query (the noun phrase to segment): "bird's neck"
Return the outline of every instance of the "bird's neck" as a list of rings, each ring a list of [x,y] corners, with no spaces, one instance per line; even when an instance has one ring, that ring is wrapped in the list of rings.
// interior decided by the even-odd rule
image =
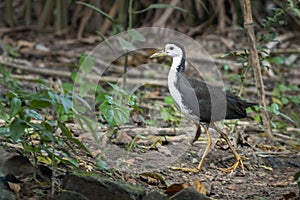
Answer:
[[[183,73],[185,69],[185,58],[180,56],[176,56],[178,57],[173,57],[172,59],[172,63],[171,70],[177,71],[178,72]]]

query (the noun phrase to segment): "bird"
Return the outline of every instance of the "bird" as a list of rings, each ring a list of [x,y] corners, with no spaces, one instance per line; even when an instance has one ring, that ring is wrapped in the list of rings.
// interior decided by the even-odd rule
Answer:
[[[187,118],[195,122],[197,129],[195,136],[191,143],[197,141],[202,132],[201,125],[204,129],[207,136],[207,145],[200,161],[196,168],[176,167],[170,167],[174,170],[181,170],[187,172],[192,172],[196,173],[200,171],[211,146],[211,137],[209,131],[209,127],[215,129],[226,142],[231,150],[235,157],[236,161],[231,167],[225,168],[218,168],[224,172],[232,172],[237,169],[240,164],[241,167],[244,174],[244,168],[243,159],[248,160],[249,158],[239,155],[234,148],[226,134],[215,125],[215,122],[230,119],[248,118],[246,108],[257,105],[257,103],[246,101],[228,91],[224,91],[222,88],[211,85],[203,81],[203,79],[191,78],[188,77],[184,74],[185,70],[186,55],[184,46],[178,42],[168,42],[162,50],[156,52],[149,57],[151,58],[155,58],[163,56],[168,56],[172,58],[172,63],[168,75],[168,88],[176,106]],[[217,112],[213,111],[214,108]]]

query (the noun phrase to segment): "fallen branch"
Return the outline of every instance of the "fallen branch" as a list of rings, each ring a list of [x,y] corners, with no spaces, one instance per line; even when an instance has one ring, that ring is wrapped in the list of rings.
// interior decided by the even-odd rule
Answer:
[[[23,60],[13,59],[9,57],[0,56],[0,63],[4,65],[7,65],[16,69],[19,69],[25,71],[39,74],[44,75],[56,77],[64,77],[69,78],[71,77],[71,73],[72,72],[53,69],[42,68],[36,67],[31,67],[30,63],[26,62],[23,62]],[[157,85],[161,85],[166,86],[168,81],[164,80],[160,80],[144,78],[128,78],[128,84],[135,84],[135,86],[138,82],[140,84]],[[84,79],[88,79],[90,81],[94,81],[95,83],[100,82],[115,82],[113,83],[119,82],[122,78],[123,77],[107,76],[102,76],[90,74]],[[27,63],[25,64],[22,63]]]

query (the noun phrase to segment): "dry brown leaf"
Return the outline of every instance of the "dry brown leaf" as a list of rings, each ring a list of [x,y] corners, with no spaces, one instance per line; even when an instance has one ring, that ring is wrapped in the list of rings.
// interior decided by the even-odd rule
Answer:
[[[165,179],[162,175],[155,172],[144,172],[146,173],[142,173],[141,175],[151,177],[155,179],[157,179],[164,182],[165,180]]]
[[[157,173],[153,172],[146,172],[141,174],[141,179],[145,181],[149,184],[153,185],[157,185],[161,182],[165,182],[165,178],[161,175]]]
[[[116,137],[116,138],[111,140],[113,143],[118,144],[127,144],[131,143],[133,139],[128,134],[124,132],[119,132]]]
[[[35,44],[29,41],[25,40],[18,40],[17,43],[17,47],[20,48],[27,47],[32,48]]]
[[[273,183],[272,186],[279,187],[284,187],[288,185],[288,182],[275,182],[277,183]]]
[[[202,194],[206,195],[206,189],[204,184],[198,180],[195,180],[193,181],[194,187],[196,190],[198,192]]]
[[[236,188],[236,184],[230,184],[226,187],[230,190],[235,190]]]
[[[186,183],[182,184],[173,184],[167,188],[165,192],[168,196],[172,196],[184,189],[190,187],[190,184],[189,183]]]
[[[21,186],[19,184],[10,182],[9,181],[7,182],[10,189],[11,190],[16,193],[17,193],[21,190]]]
[[[158,185],[160,181],[151,177],[143,176],[141,174],[141,179],[146,182],[148,183],[146,184],[153,185]]]
[[[269,151],[280,152],[284,152],[288,150],[284,147],[282,146],[277,146],[262,144],[258,144],[257,147],[265,151]]]
[[[126,181],[131,184],[136,185],[136,180],[131,178]]]

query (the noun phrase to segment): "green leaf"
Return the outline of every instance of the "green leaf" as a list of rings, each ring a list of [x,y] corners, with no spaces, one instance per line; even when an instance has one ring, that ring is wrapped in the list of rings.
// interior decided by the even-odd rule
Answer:
[[[135,107],[136,105],[136,96],[130,96],[128,101],[128,105],[132,107]]]
[[[280,113],[278,104],[274,103],[272,103],[270,107],[269,105],[267,108],[268,111],[274,113],[276,115],[278,115]]]
[[[67,127],[64,125],[66,124],[60,123],[58,125],[62,132],[68,139],[72,139],[73,137],[71,133]]]
[[[123,106],[111,105],[106,102],[105,102],[101,104],[99,108],[101,112],[101,113],[109,125],[110,126],[118,126],[126,123],[129,121],[130,111],[131,113],[131,108]]]
[[[281,99],[282,104],[287,105],[289,103],[289,99],[285,96],[282,96]]]
[[[90,110],[91,110],[91,108],[88,102],[79,96],[77,95],[75,95],[74,98],[78,100],[80,101],[78,102],[81,102],[84,106]]]
[[[79,73],[71,72],[71,79],[74,83],[78,83],[79,84],[83,83],[83,80]]]
[[[300,102],[300,95],[296,96],[292,96],[291,99],[292,102],[295,103],[299,104]]]
[[[262,122],[261,121],[261,118],[259,114],[255,114],[257,115],[254,115],[254,120],[258,123]]]
[[[132,39],[132,41],[136,41],[134,40],[141,41],[145,41],[145,37],[140,33],[134,29],[130,29],[128,32]]]
[[[86,74],[90,73],[90,72],[93,67],[95,63],[95,60],[90,56],[86,54],[83,54],[80,58],[80,70],[82,70],[82,72]]]
[[[136,48],[133,44],[127,41],[120,37],[117,37],[119,44],[125,49],[131,51],[135,50]]]
[[[3,121],[8,121],[10,117],[9,118],[9,114],[7,114],[2,108],[0,111],[0,119],[5,120]]]
[[[133,11],[134,14],[137,14],[145,12],[152,9],[157,9],[170,8],[182,11],[183,12],[188,12],[188,11],[179,7],[170,5],[168,4],[151,4],[151,5],[144,9],[136,11]]]
[[[79,4],[83,5],[92,9],[101,14],[113,23],[114,23],[114,20],[109,16],[110,15],[100,9],[90,4],[83,2],[76,2]]]
[[[86,129],[90,132],[91,132],[95,139],[97,139],[97,132],[95,131],[97,126],[98,126],[98,122],[94,121],[88,117],[84,116],[86,115],[76,114],[76,112],[74,112],[74,116],[75,116],[77,121],[82,129],[86,130]]]
[[[57,142],[58,140],[59,139],[53,136],[53,132],[43,129],[41,129],[41,133],[40,131],[39,136],[41,137],[40,141],[41,140],[40,142],[42,143],[46,143]]]
[[[172,97],[170,96],[168,96],[164,98],[164,103],[171,105],[175,104],[174,103],[174,101]]]
[[[35,147],[25,142],[22,142],[23,149],[28,152],[33,152],[31,153],[35,152],[36,148],[33,148]]]
[[[270,62],[275,64],[276,65],[281,65],[285,63],[286,58],[281,56],[277,56],[269,59]]]
[[[131,109],[127,107],[123,107],[123,106],[121,107],[113,107],[114,109],[114,120],[116,124],[116,125],[120,126],[121,125],[129,122],[129,118]]]
[[[112,92],[116,92],[124,94],[124,95],[128,95],[128,92],[123,89],[117,85],[109,82],[106,82],[115,90]]]
[[[167,109],[163,107],[160,109],[161,118],[162,117],[164,121],[169,121],[171,119],[171,115],[168,109]]]
[[[295,121],[285,114],[283,113],[279,113],[279,115],[292,122],[293,123],[295,123]]]
[[[43,97],[37,97],[39,98],[34,98],[30,103],[30,108],[36,109],[37,108],[44,108],[48,107],[52,105],[52,101],[50,99]]]
[[[107,170],[108,168],[107,164],[103,161],[101,160],[96,162],[96,167],[99,169],[103,169]]]
[[[114,100],[112,96],[109,94],[105,95],[104,95],[106,102],[111,105],[114,104]]]
[[[76,145],[87,153],[91,155],[92,155],[91,151],[79,140],[78,139],[73,137],[72,140]]]
[[[281,85],[280,83],[278,87],[280,91],[288,91],[289,89],[286,85],[282,84]]]
[[[64,91],[68,92],[72,92],[74,87],[74,84],[68,83],[64,82],[66,83],[62,83],[62,87],[64,90]]]
[[[73,107],[73,103],[70,99],[66,98],[61,98],[61,103],[63,106],[65,113],[68,113],[71,108]]]
[[[99,107],[99,111],[100,109],[101,113],[107,122],[110,126],[114,126],[116,125],[114,119],[114,113],[112,107],[112,105],[111,105],[106,102],[102,103]]]
[[[25,123],[21,120],[17,118],[13,120],[9,127],[10,129],[10,136],[13,142],[17,142],[24,134],[25,128],[27,127]]]
[[[300,188],[300,171],[296,172],[298,173],[295,173],[294,177],[294,181],[297,182],[299,190]]]
[[[69,156],[63,156],[61,159],[62,162],[65,163],[70,164],[75,167],[79,167],[79,164],[77,159]]]
[[[57,105],[57,103],[59,103],[60,96],[57,94],[53,92],[55,91],[51,92],[53,91],[48,91],[47,94],[48,95],[50,100],[52,101],[49,101],[53,104],[51,105]]]
[[[10,118],[12,118],[16,115],[18,114],[18,113],[21,109],[21,105],[22,103],[20,99],[16,97],[14,97],[11,102]]]
[[[25,116],[33,119],[39,120],[43,120],[44,119],[37,111],[30,109],[25,109],[24,112],[25,112]]]

